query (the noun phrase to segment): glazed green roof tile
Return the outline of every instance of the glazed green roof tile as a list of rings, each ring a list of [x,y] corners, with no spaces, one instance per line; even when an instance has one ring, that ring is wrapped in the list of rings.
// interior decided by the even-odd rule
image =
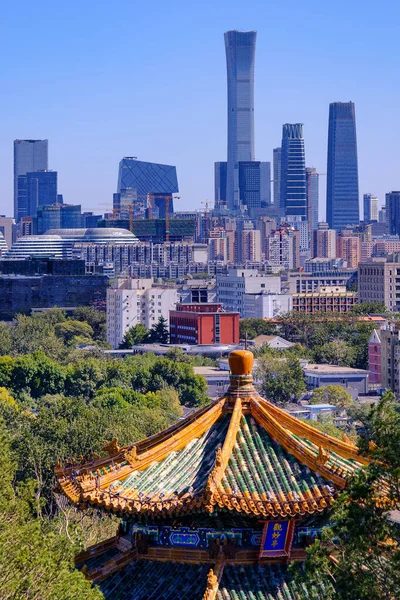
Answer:
[[[189,490],[193,493],[203,490],[208,476],[215,463],[215,448],[223,443],[229,423],[229,417],[224,416],[207,430],[201,437],[191,441],[181,450],[177,452],[171,452],[163,461],[155,462],[143,471],[136,471],[122,482],[117,482],[114,486],[114,490],[119,490],[122,496],[126,491],[136,490],[150,497],[156,494],[181,494]]]
[[[331,468],[335,468],[339,467],[345,470],[347,477],[355,473],[360,469],[360,464],[355,461],[356,460],[343,458],[333,451],[330,451],[330,457],[327,463]],[[313,452],[317,457],[319,449],[313,442],[304,438],[301,438],[293,434],[293,437],[299,442]]]
[[[193,564],[173,562],[165,562],[146,560],[139,560],[131,563],[121,570],[113,574],[101,582],[99,586],[106,600],[202,600],[207,584],[207,575],[211,565],[204,564]]]
[[[280,492],[286,496],[290,491],[298,495],[311,487],[318,486],[321,495],[325,495],[323,487],[330,484],[318,474],[314,473],[292,455],[286,451],[270,437],[268,433],[250,415],[242,415],[240,426],[232,453],[222,480],[222,488],[230,489],[235,493],[256,492],[260,495],[266,493],[268,499],[274,500]]]
[[[99,555],[94,556],[90,558],[88,558],[82,562],[75,565],[80,569],[86,566],[88,572],[101,566],[108,561],[114,558],[120,554],[120,550],[114,546]]]
[[[266,565],[226,565],[224,569],[222,577],[216,597],[217,600],[323,600],[326,596],[326,588],[322,584],[318,589],[304,586],[304,584],[294,583],[293,576],[285,565],[264,564]]]

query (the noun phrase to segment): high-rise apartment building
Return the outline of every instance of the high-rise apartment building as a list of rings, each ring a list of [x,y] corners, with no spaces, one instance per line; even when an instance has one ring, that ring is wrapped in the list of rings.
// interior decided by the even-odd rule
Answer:
[[[400,254],[393,254],[387,257],[381,257],[371,258],[364,262],[358,264],[358,288],[359,302],[380,302],[384,303],[387,309],[392,312],[400,312]]]
[[[386,221],[388,228],[388,234],[400,234],[400,191],[393,191],[386,194]]]
[[[357,268],[358,264],[361,260],[361,239],[357,236],[353,236],[339,235],[337,238],[337,245],[336,256],[346,261],[348,268]]]
[[[371,193],[367,193],[363,195],[363,218],[364,222],[378,221],[378,200],[377,196]]]
[[[273,201],[276,208],[278,209],[282,208],[282,214],[284,214],[284,207],[281,207],[280,195],[281,177],[281,148],[279,147],[274,149],[273,150]]]
[[[152,287],[152,279],[136,279],[130,278],[116,280],[112,288],[107,289],[107,340],[113,348],[118,348],[123,339],[126,332],[132,327],[140,323],[149,329],[156,323],[162,315],[168,322],[170,310],[174,309],[178,300],[178,294],[177,289],[164,287]]]
[[[300,266],[299,250],[299,233],[290,227],[282,226],[277,230],[272,232],[267,240],[266,249],[266,259],[273,265],[282,267],[283,270],[289,270],[297,268]]]
[[[328,224],[324,222],[318,223],[318,230],[313,232],[313,241],[314,257],[323,258],[328,258],[332,259],[336,258],[336,231],[328,228]]]
[[[282,207],[284,205],[285,216],[299,217],[303,221],[308,221],[308,216],[306,178],[305,155],[303,132],[303,125],[299,123],[295,124],[284,124],[282,134],[281,161],[281,185],[280,194]]]
[[[261,262],[261,232],[258,230],[251,229],[253,230],[243,230],[241,235],[242,257],[243,263],[250,262]]]
[[[308,216],[309,226],[311,231],[318,230],[318,219],[319,197],[319,174],[315,168],[306,168],[306,184],[307,196]]]
[[[26,201],[26,190],[18,199],[18,177],[24,176],[28,173],[46,170],[48,169],[48,140],[19,140],[14,140],[14,217],[17,222],[24,216],[28,216]]]
[[[209,232],[208,247],[208,261],[216,261],[226,263],[228,260],[228,239],[224,230],[214,230]]]
[[[276,219],[271,218],[266,216],[262,216],[257,219],[256,225],[256,229],[260,231],[261,237],[261,249],[264,254],[265,252],[267,239],[276,228]]]
[[[135,191],[137,202],[145,204],[150,203],[152,208],[159,214],[153,214],[161,218],[165,218],[167,201],[168,203],[168,213],[173,214],[173,201],[172,194],[179,192],[177,177],[176,167],[162,164],[139,161],[133,157],[124,157],[119,164],[118,187],[118,195],[129,189]]]
[[[375,349],[375,353],[369,352],[370,364],[370,369],[375,379],[379,383],[381,388],[391,390],[395,395],[398,401],[400,397],[400,331],[397,323],[388,322],[378,331],[374,330],[375,335],[375,339],[371,336],[369,348]]]
[[[239,182],[239,161],[254,161],[254,73],[256,32],[229,31],[224,34],[227,66],[228,110],[228,140],[227,163],[227,205],[230,210],[236,210],[240,208]]]
[[[329,115],[328,146],[327,177],[327,220],[331,229],[339,230],[350,224],[359,224],[359,200],[358,167],[355,110],[355,105],[351,102],[336,102],[330,104]]]

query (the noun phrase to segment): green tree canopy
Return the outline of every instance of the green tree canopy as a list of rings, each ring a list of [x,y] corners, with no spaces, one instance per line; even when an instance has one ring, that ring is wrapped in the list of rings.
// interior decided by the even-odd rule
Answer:
[[[168,323],[166,319],[162,316],[160,316],[157,323],[154,324],[151,329],[149,335],[149,339],[150,343],[156,343],[167,344],[169,341],[169,334]]]
[[[337,407],[347,409],[351,407],[354,403],[352,395],[340,386],[336,385],[329,385],[314,389],[310,401],[311,404],[323,404],[327,403]]]
[[[11,340],[10,327],[4,323],[0,323],[0,355],[5,355],[10,354],[11,350]]]
[[[377,406],[372,408],[364,423],[366,435],[358,441],[362,451],[372,459],[371,465],[361,470],[347,486],[335,503],[333,511],[330,516],[330,527],[324,530],[322,538],[309,548],[304,577],[308,583],[323,580],[333,585],[326,591],[326,599],[331,600],[394,600],[400,597],[400,551],[398,543],[398,528],[391,519],[391,511],[400,508],[399,479],[400,471],[400,414],[393,394],[386,393]],[[388,501],[382,502],[382,494]],[[381,487],[384,479],[386,487]]]
[[[245,319],[240,319],[240,338],[242,339],[246,338],[246,333],[249,340],[253,339],[259,335],[277,335],[277,329],[276,325],[265,320],[260,318],[249,318]]]
[[[78,336],[86,339],[89,341],[91,340],[94,334],[93,328],[86,322],[77,320],[70,319],[55,325],[55,332],[57,336],[62,338],[66,344],[70,344]]]
[[[79,321],[86,322],[93,329],[94,335],[94,339],[99,341],[106,342],[106,315],[105,311],[98,310],[91,306],[84,306],[82,307],[77,307],[73,313],[72,318]]]
[[[30,513],[30,504],[33,486],[28,485],[18,494],[13,487],[15,467],[12,457],[11,442],[3,422],[0,422],[0,445],[2,450],[0,454],[0,595],[3,600],[11,600],[15,598],[37,598],[43,600],[69,600],[74,597],[84,600],[100,600],[102,595],[75,567],[73,558],[77,548],[63,535],[57,530],[56,523],[45,520],[34,519]]]
[[[387,314],[387,310],[385,304],[381,302],[377,301],[370,302],[362,302],[355,305],[351,308],[351,313],[357,315],[361,316],[365,316],[373,314]]]
[[[336,338],[335,340],[328,342],[315,350],[315,354],[317,362],[341,366],[350,366],[354,363],[355,351],[349,344],[344,341]]]
[[[120,349],[128,349],[132,348],[135,344],[148,343],[150,340],[150,331],[142,324],[140,323],[130,328],[126,333],[120,345]]]
[[[306,386],[301,365],[298,359],[292,357],[288,359],[275,358],[268,356],[258,358],[257,379],[259,380],[262,393],[266,398],[277,404],[283,404],[298,400],[306,390]]]

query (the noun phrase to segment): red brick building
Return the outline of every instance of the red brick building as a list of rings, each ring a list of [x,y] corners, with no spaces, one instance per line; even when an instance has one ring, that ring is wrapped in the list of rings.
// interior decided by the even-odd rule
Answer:
[[[370,376],[369,380],[371,384],[381,384],[381,340],[380,335],[378,330],[374,329],[369,340],[368,345],[368,354],[369,370]]]
[[[177,304],[176,310],[170,311],[170,342],[180,344],[239,344],[239,312],[223,312],[221,303],[210,304],[202,303],[193,303],[191,304]]]

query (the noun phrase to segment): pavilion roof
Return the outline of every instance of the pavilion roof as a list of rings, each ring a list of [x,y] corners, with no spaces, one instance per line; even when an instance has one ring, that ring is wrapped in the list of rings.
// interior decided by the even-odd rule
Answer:
[[[255,598],[262,600],[295,600],[301,597],[311,600],[322,600],[326,595],[326,587],[323,582],[316,588],[295,582],[286,565],[280,564],[231,564],[221,565],[139,559],[131,562],[124,568],[113,573],[98,584],[106,600],[122,599],[131,600],[159,600],[177,598],[181,600],[202,600],[206,599],[225,600],[251,600]]]
[[[237,351],[230,355],[235,357],[236,365],[231,364],[231,385],[225,397],[204,407],[162,432],[133,445],[120,448],[116,439],[105,446],[108,456],[91,460],[82,464],[57,465],[55,471],[60,487],[71,501],[100,507],[119,514],[139,514],[152,517],[164,517],[202,510],[210,513],[219,509],[265,518],[292,517],[320,512],[330,506],[336,494],[367,460],[359,454],[358,449],[346,436],[341,440],[328,436],[294,417],[259,396],[253,386],[251,377],[252,355],[245,351]]]

